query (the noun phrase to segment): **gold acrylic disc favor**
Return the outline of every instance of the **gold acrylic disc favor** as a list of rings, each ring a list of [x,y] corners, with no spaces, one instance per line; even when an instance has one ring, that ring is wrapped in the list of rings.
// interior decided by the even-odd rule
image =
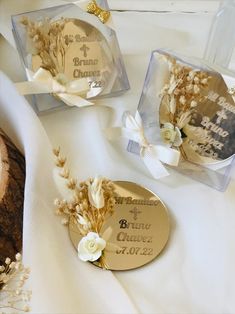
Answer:
[[[140,267],[150,262],[158,256],[164,248],[168,240],[170,231],[170,223],[167,209],[158,196],[141,186],[131,182],[123,181],[114,181],[115,191],[116,192],[114,213],[105,223],[101,231],[101,234],[110,227],[112,228],[112,233],[110,237],[109,242],[113,244],[115,249],[111,251],[105,251],[105,265],[107,269],[114,270],[128,270]],[[71,223],[69,225],[69,231],[72,242],[77,250],[78,244],[82,237],[79,233],[77,227]]]
[[[90,89],[87,94],[87,98],[95,97],[103,92],[113,80],[113,73],[116,73],[113,69],[113,57],[108,43],[106,39],[100,31],[90,24],[82,20],[71,18],[67,18],[51,22],[55,28],[55,32],[60,26],[61,35],[57,41],[55,41],[55,50],[52,51],[53,53],[56,65],[56,74],[62,74],[70,81],[83,78],[87,78],[89,83]],[[32,55],[32,68],[35,73],[40,67],[45,67],[43,63],[42,56],[45,56],[41,53]],[[49,65],[47,65],[46,69],[51,70]]]
[[[182,144],[180,144],[180,151],[183,158],[191,162],[207,166],[223,162],[235,154],[235,105],[233,97],[229,92],[229,89],[222,75],[209,69],[199,69],[186,63],[182,63],[171,57],[172,65],[167,75],[165,72],[168,82],[163,89],[163,96],[161,100],[159,111],[159,120],[161,128],[170,123],[180,129],[182,140]]]

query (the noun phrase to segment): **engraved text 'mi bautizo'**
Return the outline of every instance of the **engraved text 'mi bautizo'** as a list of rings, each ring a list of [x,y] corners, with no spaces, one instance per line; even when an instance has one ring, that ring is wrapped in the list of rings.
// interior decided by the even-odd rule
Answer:
[[[69,35],[65,35],[64,38],[66,43],[73,42],[81,43],[90,42],[100,42],[102,41],[101,38],[97,37],[95,34],[92,34],[88,36],[82,36],[79,34],[74,35],[70,34]]]
[[[115,200],[115,204],[119,204],[136,205],[141,205],[156,206],[159,202],[159,200],[153,200],[139,199],[135,199],[131,197],[116,197]]]

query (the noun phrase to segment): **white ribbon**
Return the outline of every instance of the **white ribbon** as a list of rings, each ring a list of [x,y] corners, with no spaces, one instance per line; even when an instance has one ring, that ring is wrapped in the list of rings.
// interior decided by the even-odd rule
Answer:
[[[113,140],[122,137],[137,142],[140,146],[140,155],[145,165],[154,178],[157,179],[170,175],[169,174],[162,162],[163,163],[173,166],[177,166],[179,162],[180,156],[180,152],[176,150],[166,146],[160,145],[153,145],[148,142],[145,136],[142,121],[138,110],[134,118],[129,112],[124,112],[123,122],[124,126],[106,129],[105,132],[108,139]]]
[[[27,70],[29,81],[17,83],[15,85],[21,95],[42,94],[53,93],[67,105],[72,106],[83,107],[92,105],[94,104],[79,96],[85,96],[90,89],[87,78],[83,78],[75,80],[67,81],[63,75],[63,74],[53,77],[51,73],[43,68],[39,68],[36,73],[32,73],[31,71]]]

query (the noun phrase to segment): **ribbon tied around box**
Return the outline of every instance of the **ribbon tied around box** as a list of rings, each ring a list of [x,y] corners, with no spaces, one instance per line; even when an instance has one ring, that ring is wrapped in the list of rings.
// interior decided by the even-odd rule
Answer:
[[[40,67],[34,74],[31,70],[27,70],[29,81],[17,83],[15,85],[21,95],[42,94],[52,93],[54,95],[64,102],[66,105],[71,106],[83,107],[93,105],[93,103],[88,101],[80,96],[84,95],[90,90],[87,78],[83,78],[69,81],[64,74],[60,73],[53,77],[50,72]]]
[[[156,180],[169,175],[169,173],[166,168],[163,164],[167,164],[171,166],[177,166],[179,162],[180,158],[180,152],[166,145],[155,145],[148,142],[145,135],[142,120],[138,110],[134,118],[129,112],[125,112],[123,116],[123,127],[119,127],[109,128],[105,130],[105,134],[109,140],[113,140],[117,139],[121,137],[131,140],[139,144],[140,148],[140,154],[141,158],[151,174]]]

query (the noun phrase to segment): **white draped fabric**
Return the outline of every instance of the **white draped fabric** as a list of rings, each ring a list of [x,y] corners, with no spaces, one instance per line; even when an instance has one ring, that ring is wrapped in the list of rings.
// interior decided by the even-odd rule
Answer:
[[[170,176],[157,181],[150,176],[139,157],[126,152],[126,143],[121,141],[109,143],[102,132],[105,128],[120,125],[121,117],[124,110],[135,111],[140,95],[151,50],[163,46],[186,51],[200,56],[212,16],[204,14],[178,14],[128,13],[114,13],[114,18],[132,89],[123,96],[98,101],[97,106],[82,108],[74,108],[49,114],[38,118],[23,97],[19,96],[13,85],[3,73],[0,74],[0,125],[22,150],[26,155],[27,174],[25,190],[24,221],[24,261],[31,269],[31,276],[27,286],[34,292],[31,303],[32,313],[139,313],[194,314],[235,313],[235,183],[233,179],[226,192],[222,193],[172,171]],[[53,199],[60,196],[53,178],[53,160],[50,146],[59,146],[67,157],[73,173],[80,180],[99,174],[115,180],[127,180],[142,184],[159,195],[168,207],[171,218],[171,236],[165,251],[155,261],[140,269],[123,272],[104,271],[90,264],[80,261],[71,243],[66,229],[54,213]],[[14,80],[23,80],[22,70],[13,48],[0,39],[0,67]],[[25,1],[0,0],[6,9],[6,17],[14,10],[27,11],[28,7],[32,9],[33,1]],[[35,1],[35,6],[39,7],[39,1]]]

